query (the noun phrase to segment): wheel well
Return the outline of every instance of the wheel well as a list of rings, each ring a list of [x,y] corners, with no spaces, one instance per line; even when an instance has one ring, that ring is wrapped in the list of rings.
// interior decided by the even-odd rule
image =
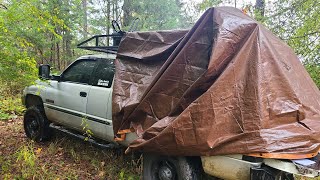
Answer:
[[[43,102],[41,98],[41,97],[35,95],[29,94],[26,96],[26,106],[27,108],[31,106],[39,106],[43,107]]]

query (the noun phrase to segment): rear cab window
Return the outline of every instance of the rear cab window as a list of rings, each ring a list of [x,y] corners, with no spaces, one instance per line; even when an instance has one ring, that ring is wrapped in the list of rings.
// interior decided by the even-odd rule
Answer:
[[[112,59],[100,59],[98,62],[98,63],[97,67],[93,73],[92,81],[92,85],[95,86],[109,88],[111,88],[114,76],[115,70],[114,60]]]

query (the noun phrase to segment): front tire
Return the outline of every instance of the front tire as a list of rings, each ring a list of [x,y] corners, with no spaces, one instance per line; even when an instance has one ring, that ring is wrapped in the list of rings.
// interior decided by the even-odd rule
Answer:
[[[185,157],[178,157],[162,156],[154,154],[149,153],[145,153],[143,157],[143,179],[146,180],[197,180],[199,179],[199,175],[195,169],[195,164],[191,161]]]
[[[26,111],[24,115],[24,129],[27,137],[37,142],[42,142],[49,139],[51,134],[51,131],[49,127],[49,121],[48,121],[44,112],[43,108],[42,108],[38,106],[30,106]]]

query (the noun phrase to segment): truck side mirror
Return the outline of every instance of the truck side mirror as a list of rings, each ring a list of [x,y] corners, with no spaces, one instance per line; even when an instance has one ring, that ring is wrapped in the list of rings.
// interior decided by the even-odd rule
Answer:
[[[38,75],[40,79],[49,79],[50,77],[50,65],[41,65],[40,64],[39,69]]]

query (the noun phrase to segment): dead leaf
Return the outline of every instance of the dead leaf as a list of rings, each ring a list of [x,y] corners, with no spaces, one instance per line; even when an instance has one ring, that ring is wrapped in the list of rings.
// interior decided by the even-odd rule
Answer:
[[[105,173],[104,171],[100,171],[98,175],[100,177],[104,177]]]
[[[38,149],[34,152],[38,155],[41,153],[42,149],[43,148],[36,148]]]
[[[105,162],[103,160],[101,163],[102,168],[104,165],[105,167]]]

